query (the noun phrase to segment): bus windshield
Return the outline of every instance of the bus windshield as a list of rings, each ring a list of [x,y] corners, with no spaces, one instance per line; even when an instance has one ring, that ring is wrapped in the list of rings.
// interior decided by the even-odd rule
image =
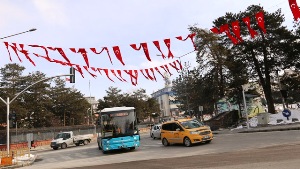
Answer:
[[[102,137],[113,137],[128,136],[136,134],[138,134],[138,132],[135,122],[136,124],[135,118],[134,111],[122,111],[118,112],[112,112],[104,113],[101,115],[102,133],[101,132]]]

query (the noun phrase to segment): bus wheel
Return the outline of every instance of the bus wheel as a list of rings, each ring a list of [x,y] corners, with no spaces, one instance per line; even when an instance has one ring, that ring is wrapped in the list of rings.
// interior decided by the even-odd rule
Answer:
[[[103,149],[101,147],[98,142],[98,149],[101,150]]]
[[[169,146],[169,143],[166,138],[163,138],[162,143],[164,146]]]

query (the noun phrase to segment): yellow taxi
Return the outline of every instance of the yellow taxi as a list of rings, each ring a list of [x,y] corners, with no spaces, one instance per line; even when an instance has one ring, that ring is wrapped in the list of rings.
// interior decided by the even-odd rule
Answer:
[[[162,124],[161,135],[162,144],[165,146],[178,143],[183,144],[188,147],[189,147],[196,143],[210,143],[213,139],[213,135],[211,130],[210,127],[205,125],[201,122],[195,119],[180,119],[173,121],[169,121]]]

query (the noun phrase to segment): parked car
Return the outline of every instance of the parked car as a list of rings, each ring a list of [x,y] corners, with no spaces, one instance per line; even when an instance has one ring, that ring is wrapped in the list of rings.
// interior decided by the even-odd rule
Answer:
[[[175,143],[183,144],[188,147],[189,147],[196,143],[209,143],[213,140],[213,136],[212,132],[209,127],[209,126],[204,125],[198,121],[193,119],[178,119],[178,120],[166,122],[162,124],[161,131],[161,135],[162,143],[165,147],[171,144],[177,144]]]
[[[153,139],[160,138],[161,138],[161,124],[157,124],[152,126],[150,131],[150,135]]]

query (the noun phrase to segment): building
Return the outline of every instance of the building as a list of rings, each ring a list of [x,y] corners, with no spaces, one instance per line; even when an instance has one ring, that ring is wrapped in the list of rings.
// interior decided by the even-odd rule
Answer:
[[[170,117],[177,116],[179,115],[179,111],[178,106],[180,103],[176,102],[175,99],[175,94],[172,90],[171,83],[168,75],[167,74],[163,75],[165,76],[164,81],[165,79],[165,87],[151,94],[152,98],[156,99],[158,101],[160,108],[160,117]]]
[[[168,117],[177,116],[179,115],[179,111],[177,105],[180,103],[176,103],[174,93],[171,89],[173,89],[170,87],[166,87],[164,88],[159,90],[151,94],[152,98],[155,98],[158,102],[160,107],[160,111],[161,117]]]

